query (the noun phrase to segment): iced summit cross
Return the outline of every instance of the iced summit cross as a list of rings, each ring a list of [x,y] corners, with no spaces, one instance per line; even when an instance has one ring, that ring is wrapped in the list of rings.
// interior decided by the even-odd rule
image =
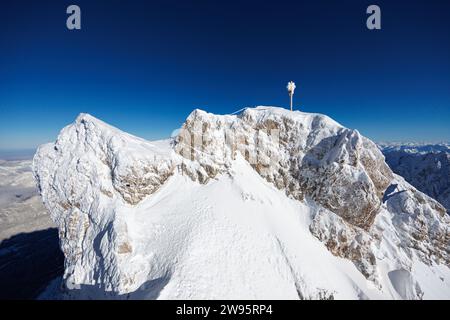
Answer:
[[[291,81],[287,83],[287,88],[290,98],[290,110],[293,111],[293,98],[294,92],[296,88],[295,82]]]

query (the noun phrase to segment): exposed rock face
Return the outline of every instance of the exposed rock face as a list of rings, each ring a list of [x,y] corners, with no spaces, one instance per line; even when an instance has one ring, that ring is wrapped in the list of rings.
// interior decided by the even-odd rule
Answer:
[[[338,256],[346,258],[352,261],[365,277],[379,284],[379,275],[376,270],[377,266],[376,256],[388,256],[395,262],[396,268],[412,271],[412,256],[418,256],[421,261],[428,265],[439,264],[450,266],[450,220],[445,213],[445,209],[435,200],[416,190],[399,176],[394,176],[392,183],[384,197],[384,203],[375,219],[372,227],[367,232],[363,229],[353,227],[330,211],[319,207],[314,213],[310,229],[313,235],[323,242],[332,253]],[[387,244],[397,246],[395,255],[389,250],[379,249]]]
[[[429,264],[435,262],[450,265],[450,225],[448,216],[444,207],[436,201],[428,196],[418,191],[407,183],[401,178],[397,176],[396,190],[393,196],[386,201],[387,205],[387,210],[395,215],[392,221],[397,230],[404,247],[413,248],[423,261]]]
[[[370,228],[380,207],[383,194],[392,179],[392,172],[385,163],[383,156],[374,143],[363,137],[355,130],[346,129],[327,117],[319,114],[308,114],[297,112],[289,112],[283,109],[272,109],[268,112],[262,107],[254,109],[247,109],[238,117],[212,115],[199,110],[194,111],[185,122],[175,148],[177,152],[200,165],[192,175],[203,183],[225,171],[239,151],[261,176],[296,199],[301,200],[307,195],[326,208],[336,213],[352,225],[366,229]]]
[[[371,234],[359,228],[354,228],[337,215],[323,208],[319,208],[315,213],[310,228],[311,233],[325,244],[328,250],[334,255],[348,259],[352,261],[365,277],[377,283],[376,264],[375,254],[371,248],[371,244],[379,245],[380,240],[375,233]]]
[[[419,260],[431,267],[438,264],[449,265],[449,218],[442,207],[391,172],[378,148],[356,131],[345,128],[326,116],[289,111],[278,108],[259,107],[235,116],[217,116],[196,109],[187,119],[178,137],[173,141],[149,142],[127,134],[88,115],[81,114],[75,122],[62,130],[56,142],[40,147],[33,161],[33,169],[44,203],[58,227],[61,244],[66,259],[64,282],[69,289],[80,289],[85,299],[106,292],[114,296],[129,294],[136,298],[212,298],[234,297],[236,290],[249,293],[243,297],[284,297],[317,298],[322,296],[367,297],[361,285],[354,289],[360,275],[373,282],[382,297],[419,298],[423,295],[419,282],[411,274]],[[359,271],[342,276],[331,254],[352,261]],[[337,277],[333,286],[321,276],[314,277],[316,270],[303,262],[311,259],[312,266],[321,264]],[[285,285],[276,296],[269,282],[260,283],[254,276],[255,271]],[[225,286],[234,275],[246,281],[246,287]],[[409,291],[404,292],[398,279],[408,279]],[[340,287],[349,278],[353,279],[347,290]],[[391,285],[400,293],[395,295],[385,287]],[[299,217],[305,218],[306,230],[302,229]],[[231,263],[245,259],[245,267]],[[207,264],[200,278],[195,272]],[[208,295],[216,287],[222,287],[219,293]],[[194,286],[196,295],[186,295]],[[254,292],[264,292],[269,295],[254,296]],[[432,272],[450,272],[448,268]],[[316,262],[310,254],[320,257]],[[250,274],[248,266],[255,269]]]

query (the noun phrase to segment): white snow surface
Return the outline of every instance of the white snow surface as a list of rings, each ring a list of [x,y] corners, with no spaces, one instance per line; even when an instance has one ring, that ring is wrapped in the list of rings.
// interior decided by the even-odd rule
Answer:
[[[345,221],[344,217],[321,205],[322,198],[306,194],[300,198],[289,195],[284,188],[256,170],[240,152],[229,156],[229,150],[220,144],[222,124],[239,127],[242,116],[216,116],[197,110],[188,118],[187,123],[200,115],[213,130],[205,148],[207,155],[198,161],[186,159],[177,152],[176,141],[169,140],[150,142],[125,133],[86,114],[81,114],[75,122],[62,130],[56,142],[42,146],[35,155],[33,169],[44,202],[59,229],[62,249],[66,258],[63,286],[51,285],[42,298],[81,299],[320,299],[450,299],[450,270],[448,263],[449,220],[438,203],[416,190],[400,177],[388,174],[392,187],[380,207],[368,231]],[[305,152],[325,139],[338,137],[336,144],[326,143],[324,161],[314,164],[315,177],[321,178],[321,166],[331,165],[336,171],[337,163],[352,161],[353,155],[369,155],[377,165],[384,165],[384,160],[372,147],[373,143],[325,116],[284,110],[280,108],[260,107],[246,110],[243,115],[259,123],[268,119],[279,121],[290,120],[288,130],[296,130],[295,141],[303,145]],[[367,184],[371,201],[378,203],[378,192],[364,168],[356,162],[355,167],[346,165],[337,172],[349,181],[360,180]],[[205,176],[204,169],[210,167],[218,171],[201,182],[186,171]],[[335,195],[332,184],[327,186],[341,202],[342,184]],[[215,157],[210,157],[208,148],[213,148]]]

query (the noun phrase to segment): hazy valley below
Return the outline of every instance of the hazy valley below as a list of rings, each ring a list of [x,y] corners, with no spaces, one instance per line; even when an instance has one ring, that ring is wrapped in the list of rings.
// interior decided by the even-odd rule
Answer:
[[[58,232],[42,202],[31,171],[31,162],[29,151],[0,153],[3,158],[8,158],[12,160],[0,160],[0,299],[34,299],[43,290],[51,279],[62,275],[63,267],[63,255],[59,248]],[[29,158],[24,160],[16,160],[19,158]]]

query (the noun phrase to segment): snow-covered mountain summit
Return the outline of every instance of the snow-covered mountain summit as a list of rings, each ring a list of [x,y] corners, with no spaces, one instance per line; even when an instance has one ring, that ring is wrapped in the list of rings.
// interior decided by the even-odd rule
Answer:
[[[96,297],[167,299],[180,298],[256,298],[316,299],[333,298],[404,298],[450,298],[449,239],[449,218],[440,204],[418,191],[390,170],[377,146],[354,130],[345,128],[326,116],[270,107],[248,108],[239,115],[216,115],[197,110],[191,112],[175,140],[151,142],[130,135],[82,113],[75,122],[62,130],[56,142],[41,146],[34,158],[33,169],[45,204],[59,228],[61,244],[65,257],[64,289],[49,293],[65,298]]]

